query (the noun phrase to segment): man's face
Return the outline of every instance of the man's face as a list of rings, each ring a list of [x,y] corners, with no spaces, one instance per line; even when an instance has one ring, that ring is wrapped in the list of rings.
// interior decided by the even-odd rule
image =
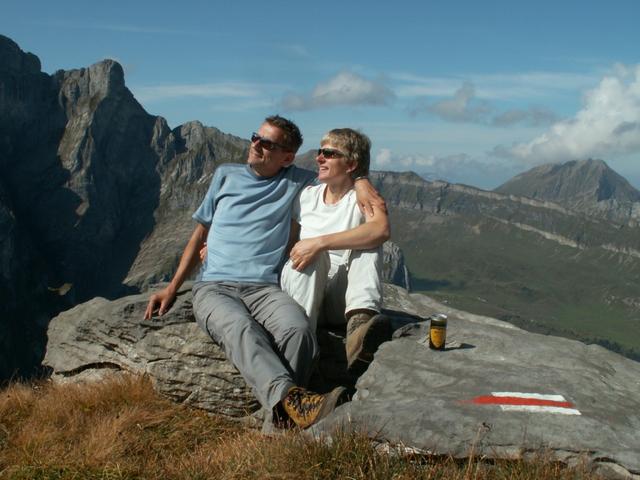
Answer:
[[[280,128],[273,126],[268,123],[263,123],[257,133],[262,140],[257,139],[251,143],[247,162],[256,174],[265,177],[270,177],[276,175],[282,168],[291,164],[295,157],[295,153],[285,150],[282,146],[284,143],[284,134]]]

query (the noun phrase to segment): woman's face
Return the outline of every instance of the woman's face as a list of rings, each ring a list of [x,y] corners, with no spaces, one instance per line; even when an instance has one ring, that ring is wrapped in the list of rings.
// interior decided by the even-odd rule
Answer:
[[[342,181],[350,178],[350,173],[354,170],[355,166],[349,164],[345,153],[338,147],[329,142],[324,142],[318,152],[316,159],[319,167],[318,172],[318,180],[323,183],[328,183]]]

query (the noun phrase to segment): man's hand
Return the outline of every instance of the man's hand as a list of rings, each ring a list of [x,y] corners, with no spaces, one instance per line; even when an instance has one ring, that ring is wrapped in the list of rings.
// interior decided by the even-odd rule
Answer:
[[[159,292],[151,296],[144,315],[144,320],[150,320],[156,311],[161,316],[167,312],[173,303],[176,297],[176,292],[169,286]],[[155,308],[158,306],[159,304],[159,308]]]
[[[384,200],[372,185],[368,179],[361,179],[356,181],[354,187],[356,194],[357,203],[360,210],[365,216],[372,216],[374,213],[374,206],[386,213],[386,205]]]
[[[316,237],[298,241],[292,248],[289,256],[292,262],[292,267],[298,271],[302,271],[314,261],[319,253],[323,252],[323,246],[322,237]]]
[[[202,250],[207,238],[209,227],[201,224],[197,224],[188,243],[183,253],[176,271],[173,278],[167,287],[161,291],[151,296],[144,315],[144,320],[150,320],[156,311],[159,315],[163,315],[168,311],[176,297],[176,292],[188,277],[191,271],[197,266],[201,249]]]
[[[207,245],[205,242],[204,245],[200,251],[199,252],[199,256],[201,263],[204,263],[206,259],[207,255]]]

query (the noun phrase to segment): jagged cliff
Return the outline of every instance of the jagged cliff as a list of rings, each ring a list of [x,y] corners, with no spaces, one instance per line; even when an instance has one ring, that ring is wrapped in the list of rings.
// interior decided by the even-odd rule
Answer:
[[[188,239],[190,213],[203,194],[220,156],[226,161],[242,161],[247,142],[192,121],[171,131],[163,118],[147,114],[126,87],[122,67],[116,62],[107,59],[88,68],[57,72],[53,75],[42,74],[38,57],[24,52],[10,39],[0,36],[0,167],[3,173],[0,183],[0,243],[4,268],[0,286],[2,315],[6,358],[0,365],[0,378],[5,378],[17,369],[39,364],[47,321],[51,314],[97,295],[115,297],[129,290],[170,275],[175,265],[177,253]],[[11,335],[18,330],[28,335]],[[20,352],[32,352],[26,359]]]

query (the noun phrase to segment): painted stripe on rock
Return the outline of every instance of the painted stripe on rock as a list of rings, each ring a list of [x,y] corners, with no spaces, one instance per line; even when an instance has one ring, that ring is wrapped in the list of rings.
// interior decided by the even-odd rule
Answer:
[[[581,415],[580,411],[574,408],[573,403],[569,402],[561,395],[556,395],[516,392],[492,392],[491,395],[478,396],[469,401],[472,403],[482,405],[494,405],[498,406],[504,411],[517,411],[560,414],[571,415]]]

